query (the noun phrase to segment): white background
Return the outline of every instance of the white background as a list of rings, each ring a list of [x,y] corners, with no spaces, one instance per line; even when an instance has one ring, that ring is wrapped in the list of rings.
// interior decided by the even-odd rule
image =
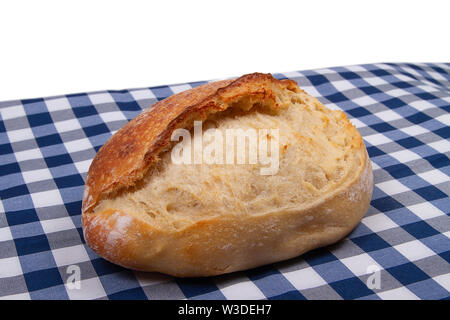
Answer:
[[[450,57],[449,24],[450,1],[394,1],[283,1],[279,0],[265,1],[194,1],[99,1],[0,1],[0,101],[97,90],[142,87],[235,76],[251,72],[278,72],[373,62],[448,62]]]

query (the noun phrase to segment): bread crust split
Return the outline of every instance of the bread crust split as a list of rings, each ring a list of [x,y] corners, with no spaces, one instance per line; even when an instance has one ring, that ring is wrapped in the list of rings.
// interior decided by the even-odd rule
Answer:
[[[295,257],[312,249],[333,243],[344,237],[357,225],[368,208],[373,190],[373,178],[370,160],[359,132],[352,126],[343,113],[338,115],[345,141],[356,164],[348,178],[342,180],[332,188],[307,202],[303,206],[292,207],[280,205],[280,210],[258,214],[246,214],[231,212],[227,214],[213,214],[195,218],[178,228],[166,227],[152,222],[148,215],[129,209],[100,206],[106,201],[127,193],[133,193],[143,180],[151,178],[152,170],[161,160],[161,156],[171,148],[170,136],[176,128],[191,128],[194,120],[202,120],[231,108],[238,104],[241,108],[250,109],[255,105],[264,106],[274,112],[287,108],[297,99],[313,106],[327,117],[330,112],[314,98],[308,95],[292,80],[276,80],[269,74],[253,73],[236,79],[213,82],[174,95],[156,103],[120,129],[99,151],[90,166],[83,195],[82,216],[83,233],[87,244],[95,252],[109,261],[135,270],[160,272],[181,277],[212,276],[250,268]]]

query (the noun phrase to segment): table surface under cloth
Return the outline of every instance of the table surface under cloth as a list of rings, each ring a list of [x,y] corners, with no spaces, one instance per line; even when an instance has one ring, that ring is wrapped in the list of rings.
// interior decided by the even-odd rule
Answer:
[[[363,136],[374,168],[375,186],[370,208],[362,221],[353,232],[337,244],[312,251],[297,258],[246,271],[221,276],[198,279],[178,279],[155,273],[133,272],[105,261],[90,250],[84,243],[81,226],[81,203],[84,180],[90,164],[97,151],[114,132],[156,101],[206,82],[201,82],[146,88],[73,94],[45,98],[0,102],[0,298],[35,299],[350,299],[444,299],[450,297],[450,178],[450,63],[383,63],[274,74],[278,78],[289,78],[298,82],[301,88],[317,98],[330,108],[344,110]],[[380,268],[380,288],[369,289],[366,283],[374,265]],[[75,268],[81,271],[80,289],[70,289],[66,283]]]

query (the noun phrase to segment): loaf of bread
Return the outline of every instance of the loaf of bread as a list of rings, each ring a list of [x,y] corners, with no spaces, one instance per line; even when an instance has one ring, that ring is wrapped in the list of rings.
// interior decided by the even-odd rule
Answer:
[[[357,225],[368,208],[373,190],[373,176],[370,162],[361,135],[342,112],[329,110],[316,99],[306,93],[293,80],[276,80],[269,74],[253,73],[236,79],[213,82],[176,94],[154,104],[119,130],[99,151],[89,169],[83,196],[82,223],[85,240],[90,248],[105,259],[128,268],[144,271],[155,271],[181,277],[207,276],[222,274],[254,267],[295,257],[309,250],[334,243],[344,237]],[[268,167],[267,163],[247,161],[243,163],[213,162],[174,163],[173,152],[178,143],[172,139],[177,129],[186,129],[195,141],[193,125],[197,121],[202,121],[203,129],[214,128],[218,133],[231,129],[254,129],[264,133],[272,148],[268,154],[278,156],[278,166],[268,174],[262,174],[262,169]],[[250,142],[245,144],[245,154],[250,158]]]

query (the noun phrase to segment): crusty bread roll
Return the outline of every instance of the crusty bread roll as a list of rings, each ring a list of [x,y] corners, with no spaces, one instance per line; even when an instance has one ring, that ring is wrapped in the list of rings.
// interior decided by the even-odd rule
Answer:
[[[361,135],[341,111],[332,111],[323,106],[318,100],[304,92],[291,80],[276,80],[269,74],[254,73],[236,79],[214,82],[177,94],[158,102],[124,126],[99,150],[90,167],[83,196],[82,221],[84,236],[89,247],[105,259],[128,268],[145,271],[156,271],[176,276],[185,277],[217,275],[250,268],[294,257],[312,249],[333,243],[344,237],[357,225],[368,208],[373,188],[372,168]],[[171,159],[171,150],[176,143],[171,141],[173,130],[181,128],[192,129],[195,120],[203,120],[205,126],[212,126],[222,131],[228,128],[279,128],[279,166],[276,174],[260,175],[261,164],[175,164]]]

